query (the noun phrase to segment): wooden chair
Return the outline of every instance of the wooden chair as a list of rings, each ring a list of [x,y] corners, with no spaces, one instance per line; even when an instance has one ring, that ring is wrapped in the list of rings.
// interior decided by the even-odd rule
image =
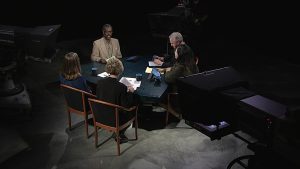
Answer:
[[[181,120],[182,118],[182,116],[179,106],[177,102],[178,102],[178,93],[176,92],[172,92],[174,93],[168,93],[167,104],[166,121],[166,126],[168,123],[169,115],[170,113],[177,118]]]
[[[107,102],[97,99],[93,99],[89,98],[88,100],[90,105],[93,116],[94,125],[95,129],[95,146],[97,149],[98,143],[98,129],[101,128],[107,130],[116,134],[118,155],[120,155],[120,141],[119,134],[120,130],[121,130],[127,127],[134,121],[135,121],[135,139],[128,139],[131,140],[136,140],[138,139],[137,132],[138,124],[137,120],[137,116],[138,106],[133,106],[129,108],[125,108],[125,107]],[[134,110],[134,114],[129,115],[131,114]]]
[[[89,107],[87,98],[96,98],[96,96],[90,93],[83,91],[79,89],[74,88],[67,85],[62,84],[60,85],[64,95],[67,107],[68,119],[69,130],[71,130],[71,113],[75,113],[84,117],[85,125],[86,135],[87,139],[89,135],[88,132],[88,115],[91,114],[90,107]]]
[[[169,115],[169,114],[173,114],[172,115],[180,120],[182,119],[182,116],[180,108],[177,102],[178,102],[178,93],[176,92],[171,92],[173,93],[168,93],[167,98],[167,103],[159,103],[159,105],[165,109],[166,109],[166,117],[165,121],[166,125],[168,125]]]

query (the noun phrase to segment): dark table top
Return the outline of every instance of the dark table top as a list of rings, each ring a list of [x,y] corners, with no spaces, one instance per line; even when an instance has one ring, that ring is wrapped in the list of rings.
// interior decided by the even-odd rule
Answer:
[[[121,76],[120,74],[119,80],[121,77],[131,77],[135,78],[137,73],[143,74],[142,75],[141,86],[137,88],[136,92],[141,98],[143,102],[160,102],[167,89],[168,85],[166,84],[164,80],[164,76],[162,76],[162,79],[160,84],[155,86],[155,82],[152,80],[148,79],[149,74],[145,73],[146,68],[148,65],[148,61],[152,59],[152,56],[139,56],[137,60],[135,61],[129,61],[125,60],[128,58],[123,58],[121,59],[124,66],[124,71]],[[96,85],[98,80],[102,78],[102,77],[92,75],[92,68],[95,67],[97,68],[97,74],[104,72],[104,70],[105,64],[104,64],[93,62],[87,64],[83,64],[81,67],[82,74],[86,79],[88,82]]]

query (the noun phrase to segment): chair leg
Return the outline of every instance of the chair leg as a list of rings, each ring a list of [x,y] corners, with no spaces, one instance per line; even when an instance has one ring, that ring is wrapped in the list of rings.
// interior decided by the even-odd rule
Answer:
[[[169,107],[166,112],[166,120],[165,121],[167,127],[168,124],[169,112]]]
[[[119,131],[117,131],[116,134],[117,142],[117,146],[118,156],[120,156],[120,142]]]
[[[138,123],[137,118],[135,118],[135,140],[138,140],[138,133],[137,135]]]
[[[85,115],[85,127],[86,133],[86,137],[87,139],[89,135],[88,132],[88,117],[89,116]]]
[[[68,115],[68,123],[69,129],[71,132],[71,115],[69,110],[67,111]]]
[[[99,127],[95,126],[95,146],[97,149],[98,141],[98,128]]]

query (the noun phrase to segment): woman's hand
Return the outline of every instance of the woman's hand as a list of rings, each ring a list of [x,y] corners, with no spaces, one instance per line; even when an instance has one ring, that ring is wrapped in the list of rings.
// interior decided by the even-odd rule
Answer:
[[[129,92],[133,93],[134,92],[134,88],[131,86],[127,86],[127,92]]]

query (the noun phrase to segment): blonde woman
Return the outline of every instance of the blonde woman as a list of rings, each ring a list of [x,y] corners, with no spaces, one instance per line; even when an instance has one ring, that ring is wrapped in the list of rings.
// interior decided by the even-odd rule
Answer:
[[[137,103],[139,99],[137,95],[133,93],[134,89],[130,86],[128,87],[122,83],[118,81],[118,77],[121,75],[124,70],[123,64],[122,63],[119,59],[115,57],[112,57],[107,60],[106,66],[105,64],[105,71],[110,75],[107,77],[99,80],[97,84],[97,88],[96,93],[98,99],[125,107],[130,107],[137,104]],[[120,112],[119,117],[120,124],[121,124],[129,119],[134,115],[129,112]],[[120,131],[120,139],[121,143],[127,142],[128,140],[126,136],[125,135],[126,128]]]

